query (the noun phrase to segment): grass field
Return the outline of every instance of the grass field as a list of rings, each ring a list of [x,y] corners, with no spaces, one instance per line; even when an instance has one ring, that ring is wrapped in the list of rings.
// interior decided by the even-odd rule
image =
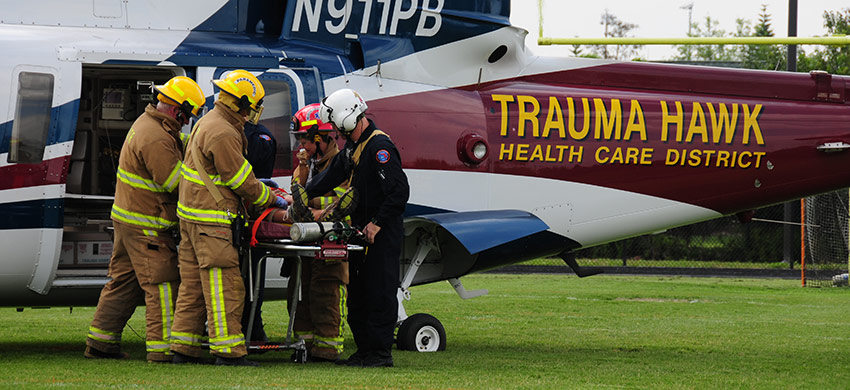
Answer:
[[[399,388],[405,389],[674,388],[714,389],[725,388],[804,389],[848,388],[850,377],[850,289],[800,289],[799,281],[758,279],[599,276],[583,279],[565,275],[474,275],[464,279],[467,289],[489,288],[490,295],[466,301],[459,299],[447,283],[416,287],[407,312],[428,312],[441,320],[449,333],[447,351],[427,354],[394,350],[396,367],[373,369],[339,367],[327,364],[296,365],[287,361],[289,353],[269,353],[251,358],[261,362],[261,368],[156,365],[144,362],[144,341],[129,329],[124,334],[124,347],[133,357],[128,361],[93,361],[82,358],[83,340],[94,309],[85,308],[28,309],[21,313],[0,307],[0,388],[33,389],[49,388],[234,389],[274,388],[301,389],[345,388],[368,389]],[[283,302],[271,302],[266,307],[267,328],[273,337],[283,337]],[[144,330],[142,309],[138,310],[129,324],[138,331]],[[354,350],[353,342],[346,340],[346,355]]]

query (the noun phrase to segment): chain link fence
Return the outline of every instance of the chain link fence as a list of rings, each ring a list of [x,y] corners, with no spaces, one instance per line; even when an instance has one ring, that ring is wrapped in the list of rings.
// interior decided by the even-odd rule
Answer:
[[[812,278],[816,275],[826,283],[813,285],[832,285],[832,277],[848,270],[847,206],[848,200],[847,189],[806,199],[804,212],[805,218],[803,233],[800,224],[801,213],[799,201],[791,202],[791,223],[784,222],[785,206],[781,204],[756,210],[750,221],[743,223],[735,215],[668,230],[662,233],[640,236],[578,251],[576,258],[582,267],[603,267],[608,272],[686,274],[719,274],[792,277],[800,277],[802,251],[806,251],[806,267]],[[568,268],[560,258],[546,258],[523,263],[523,271],[567,272]],[[829,250],[823,249],[827,247],[823,242],[830,242]],[[837,226],[831,221],[843,221]],[[803,235],[806,242],[801,245]]]

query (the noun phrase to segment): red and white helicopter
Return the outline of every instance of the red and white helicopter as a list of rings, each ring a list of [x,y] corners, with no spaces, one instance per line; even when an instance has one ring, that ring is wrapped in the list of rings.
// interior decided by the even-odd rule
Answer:
[[[129,126],[151,98],[150,85],[186,74],[201,84],[211,105],[215,91],[210,81],[235,68],[249,69],[263,81],[267,91],[263,121],[280,143],[275,176],[285,181],[293,165],[287,124],[294,111],[341,87],[356,89],[369,103],[368,114],[397,143],[411,187],[399,299],[407,298],[409,286],[448,280],[463,298],[482,293],[463,290],[460,276],[545,256],[562,256],[581,276],[592,272],[578,268],[570,254],[576,250],[850,186],[850,78],[821,73],[802,74],[535,56],[524,47],[526,31],[511,25],[509,1],[411,0],[319,0],[113,1],[45,0],[36,9],[25,3],[6,4],[0,26],[0,45],[5,53],[0,65],[0,121],[0,307],[95,305],[111,249],[108,227],[118,153]],[[406,345],[420,344],[423,329],[443,339],[420,348],[434,350],[446,342],[438,321],[428,315],[402,326]],[[284,281],[271,276],[268,289],[281,292]],[[399,321],[408,317],[400,305]]]

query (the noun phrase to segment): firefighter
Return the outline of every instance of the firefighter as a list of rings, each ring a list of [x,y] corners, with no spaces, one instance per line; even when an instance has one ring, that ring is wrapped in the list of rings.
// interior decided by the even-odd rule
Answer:
[[[409,196],[409,184],[403,171],[399,153],[389,136],[377,129],[373,121],[364,116],[368,106],[356,91],[342,88],[323,99],[320,108],[320,119],[329,124],[347,140],[345,147],[332,161],[326,173],[307,184],[306,191],[293,191],[293,197],[314,197],[327,192],[347,179],[358,194],[359,201],[352,215],[353,225],[362,227],[368,243],[367,251],[351,253],[349,261],[350,275],[348,303],[348,321],[358,350],[347,359],[337,362],[348,366],[379,367],[393,366],[391,350],[394,339],[393,334],[398,315],[399,261],[403,236],[402,216]]]
[[[308,361],[319,362],[336,361],[344,349],[343,323],[345,316],[348,276],[348,263],[338,259],[325,260],[302,256],[301,283],[302,299],[297,303],[294,324],[294,334],[308,345]],[[293,184],[305,185],[310,182],[330,166],[330,162],[339,152],[336,142],[330,135],[334,128],[318,119],[318,115],[320,104],[316,103],[303,107],[293,116],[289,130],[299,142],[295,146],[301,149],[297,155],[299,164],[293,175]],[[308,200],[308,204],[314,209],[323,209],[337,200],[347,190],[347,181],[326,194]],[[289,278],[288,291],[291,293],[287,303],[292,303],[296,298],[295,278]],[[314,219],[313,214],[308,214],[308,219]]]
[[[146,309],[146,340],[147,360],[153,362],[166,362],[171,360],[168,339],[179,281],[175,241],[172,234],[178,223],[176,211],[180,167],[183,156],[183,145],[180,135],[181,127],[189,122],[190,117],[197,115],[206,98],[200,87],[190,78],[177,76],[160,85],[154,87],[158,102],[147,106],[144,113],[134,122],[126,137],[120,153],[114,202],[110,217],[114,223],[114,244],[109,266],[110,281],[102,289],[95,314],[86,341],[87,346],[84,356],[88,358],[124,358],[128,355],[120,351],[121,334],[139,301],[144,298]]]
[[[271,206],[287,207],[284,199],[273,194],[267,186],[255,178],[251,166],[245,158],[247,143],[243,128],[246,120],[256,124],[262,111],[264,92],[263,86],[255,76],[242,69],[229,72],[223,79],[213,81],[220,90],[214,108],[197,123],[190,136],[183,165],[177,212],[180,221],[181,241],[178,255],[182,285],[178,296],[171,338],[171,351],[175,353],[173,363],[201,362],[201,345],[205,319],[208,326],[210,353],[216,357],[215,365],[257,366],[257,363],[246,360],[247,351],[241,324],[245,291],[239,267],[239,249],[245,214],[243,202],[262,208]]]

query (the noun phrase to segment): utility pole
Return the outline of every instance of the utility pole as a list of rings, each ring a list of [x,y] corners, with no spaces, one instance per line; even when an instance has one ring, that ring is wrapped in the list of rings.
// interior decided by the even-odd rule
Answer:
[[[783,232],[783,259],[789,264],[789,268],[793,269],[795,260],[792,252],[795,230],[791,225],[785,225]],[[797,0],[789,0],[788,37],[797,37]],[[784,215],[785,222],[794,222],[800,214],[799,207],[802,207],[799,201],[786,202],[783,207]],[[786,70],[790,72],[797,72],[797,64],[796,45],[789,44],[787,48],[787,66]]]
[[[693,4],[692,2],[688,4],[680,7],[680,9],[687,9],[688,11],[688,36],[691,37],[692,35],[692,16]],[[686,45],[687,51],[687,60],[691,60],[691,47],[689,44],[687,47]]]
[[[692,18],[693,2],[688,4],[680,7],[680,9],[687,9],[689,17],[688,18],[688,36],[691,36],[692,30]]]

